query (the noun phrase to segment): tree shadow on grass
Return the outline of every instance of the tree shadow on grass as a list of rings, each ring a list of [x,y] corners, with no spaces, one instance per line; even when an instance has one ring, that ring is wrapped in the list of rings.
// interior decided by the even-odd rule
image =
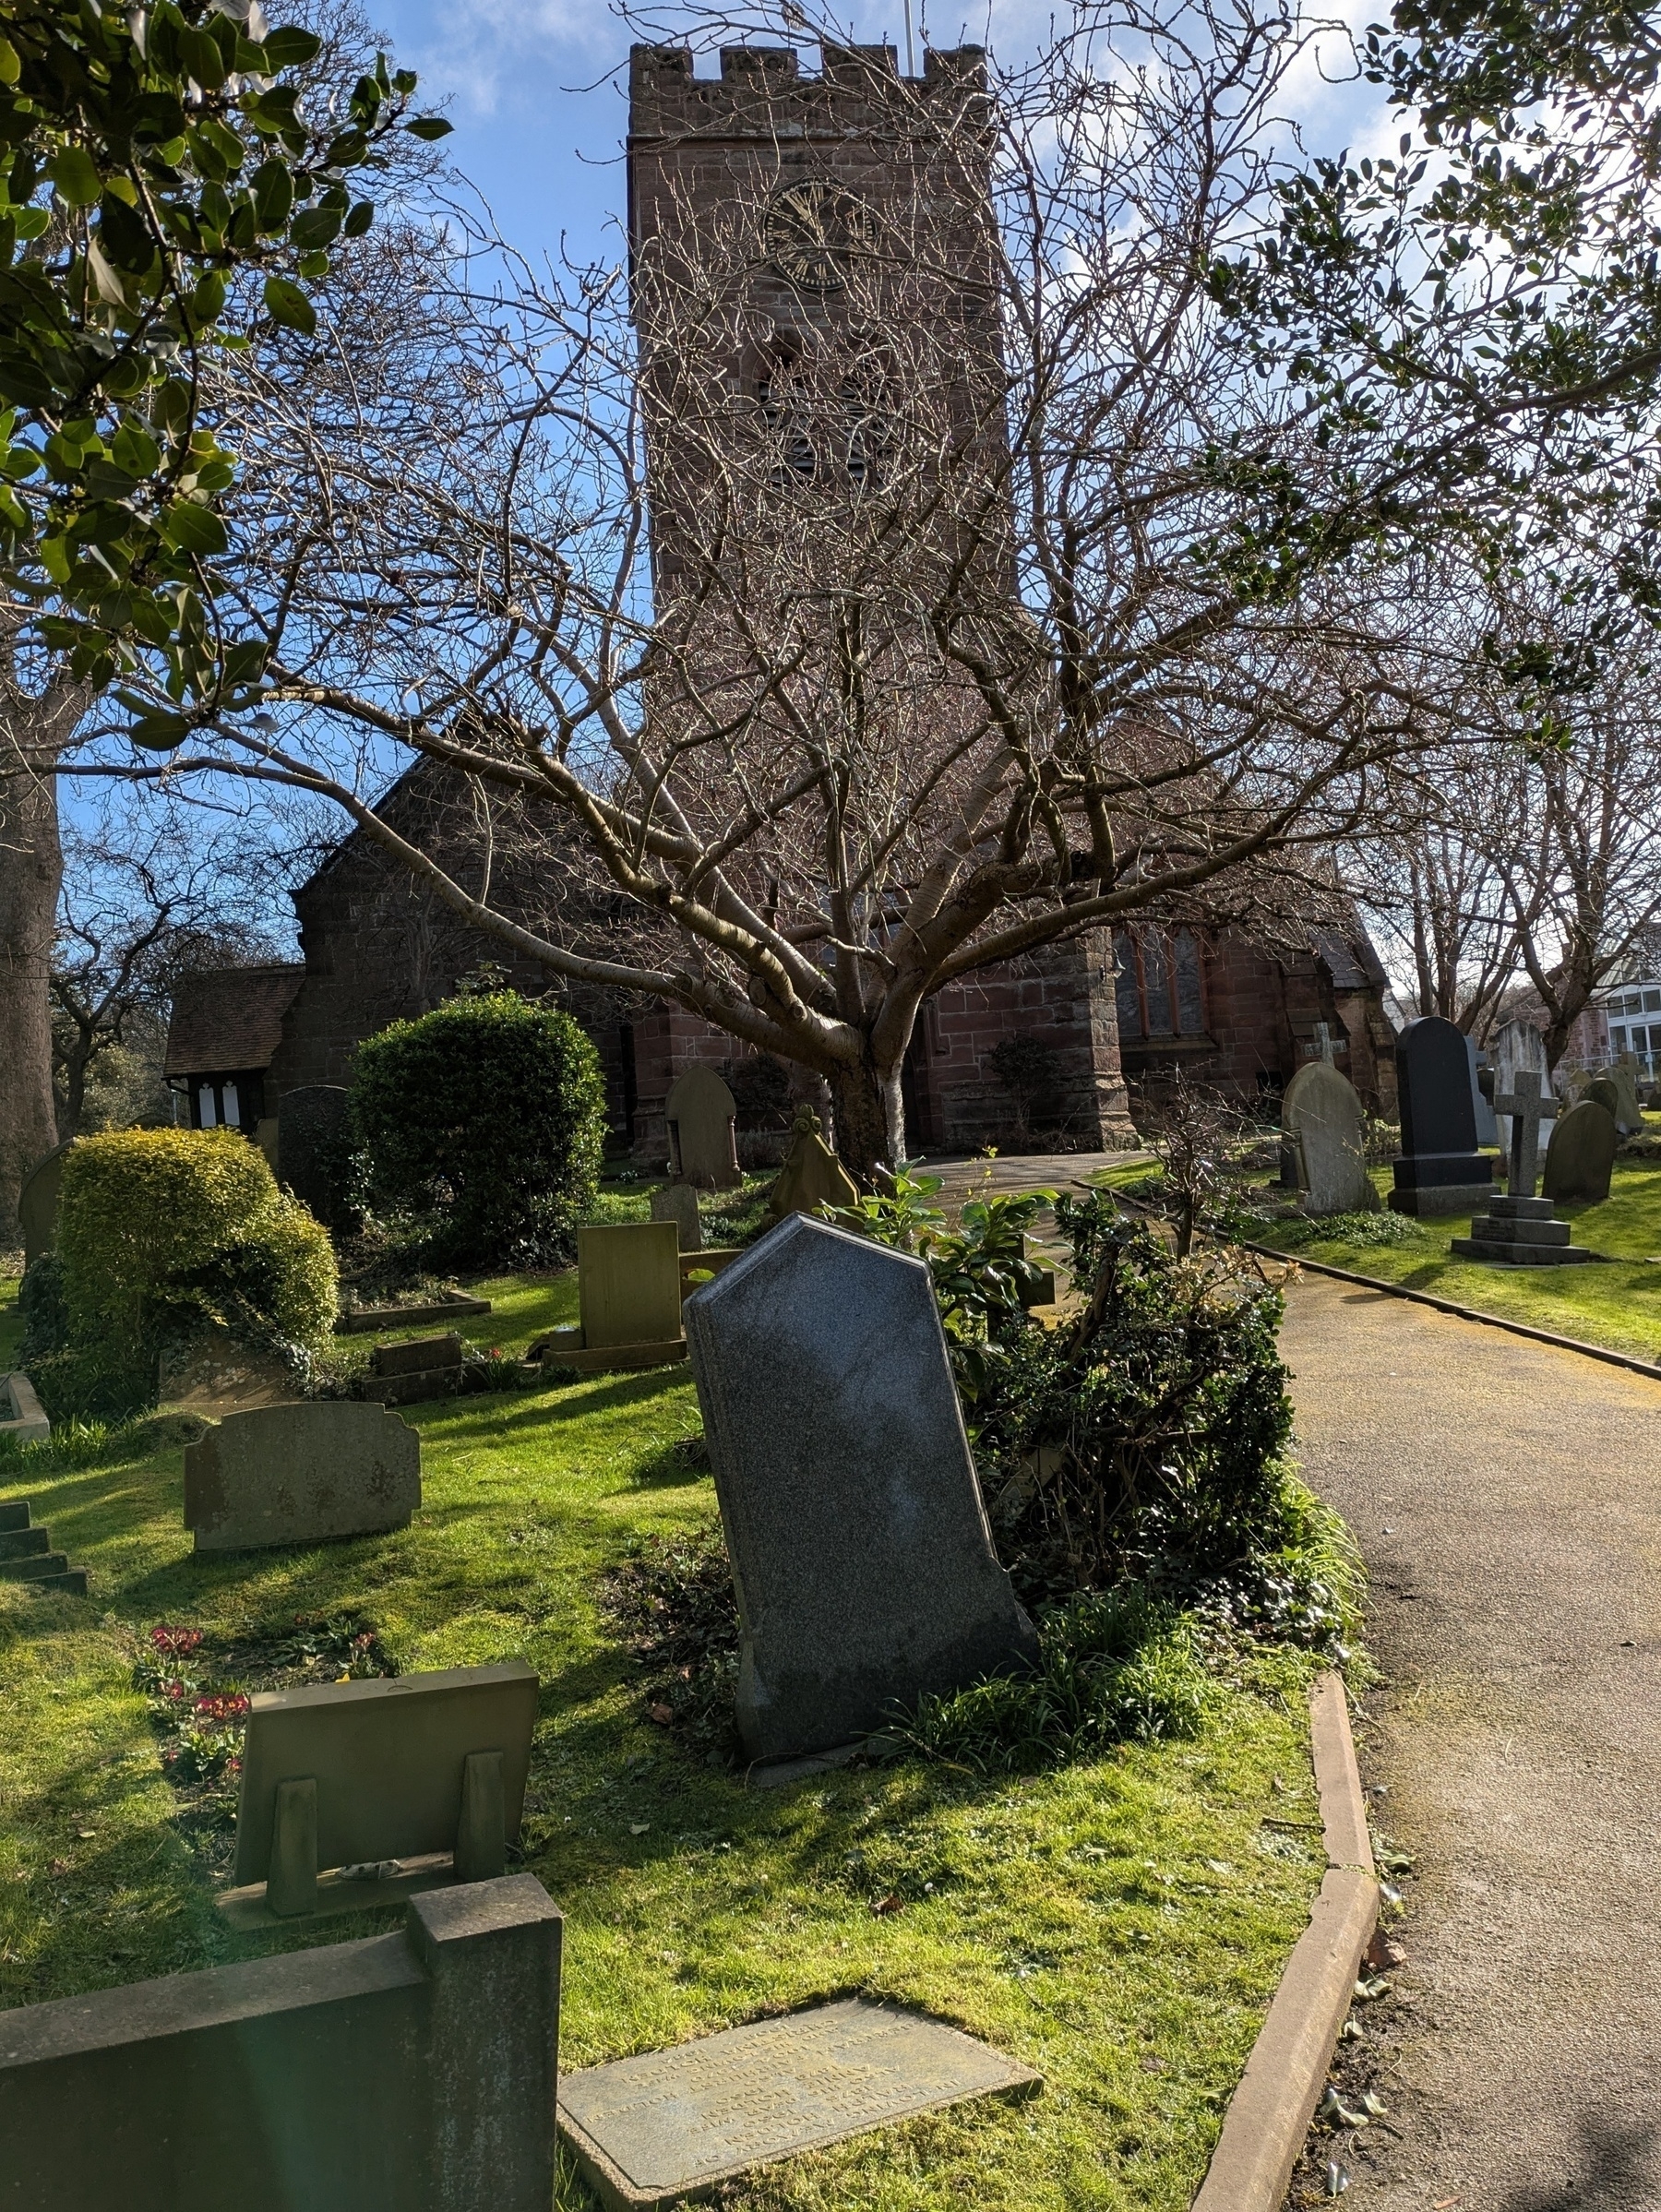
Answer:
[[[1658,2199],[1656,2147],[1661,2122],[1623,2123],[1611,2118],[1591,2117],[1579,2122],[1583,2145],[1581,2171],[1561,2186],[1527,2183],[1506,2197],[1503,2212],[1647,2212]]]

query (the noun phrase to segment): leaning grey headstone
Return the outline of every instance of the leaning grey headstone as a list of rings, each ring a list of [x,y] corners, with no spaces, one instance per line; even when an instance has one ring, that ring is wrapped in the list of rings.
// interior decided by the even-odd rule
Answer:
[[[1638,1134],[1643,1130],[1643,1116],[1638,1095],[1638,1067],[1634,1056],[1627,1054],[1622,1056],[1606,1071],[1615,1085],[1618,1101],[1616,1118],[1618,1129],[1624,1138]]]
[[[1474,1040],[1467,1033],[1465,1043],[1470,1068],[1473,1102],[1476,1115],[1477,1145],[1485,1148],[1500,1144],[1497,1120],[1490,1097],[1484,1093],[1478,1082],[1479,1070],[1487,1070],[1488,1055],[1478,1053]]]
[[[347,1210],[343,1180],[349,1093],[341,1086],[317,1084],[298,1087],[282,1094],[278,1101],[278,1173],[281,1181],[323,1223],[336,1225]]]
[[[696,1190],[685,1183],[671,1183],[652,1191],[650,1203],[650,1218],[655,1222],[673,1220],[678,1226],[679,1249],[683,1254],[702,1249],[701,1227]]]
[[[1376,1211],[1379,1201],[1365,1164],[1365,1110],[1352,1083],[1328,1061],[1321,1060],[1300,1067],[1287,1086],[1283,1103],[1283,1127],[1297,1164],[1303,1210],[1311,1216]]]
[[[1555,1122],[1547,1154],[1543,1195],[1555,1204],[1604,1202],[1610,1196],[1611,1174],[1619,1137],[1613,1115],[1598,1101],[1588,1097],[1568,1108]]]
[[[1540,1075],[1542,1098],[1550,1099],[1554,1094],[1542,1033],[1531,1023],[1516,1019],[1501,1027],[1493,1042],[1492,1058],[1495,1070],[1494,1098],[1515,1092],[1517,1075],[1526,1071]],[[1503,1156],[1509,1160],[1512,1146],[1511,1117],[1496,1109],[1499,1145]]]
[[[402,1528],[421,1503],[420,1439],[398,1415],[375,1403],[319,1400],[232,1413],[185,1451],[185,1525],[195,1532],[197,1552],[323,1541]]]
[[[792,1215],[686,1303],[685,1325],[740,1604],[742,1640],[736,1721],[752,1761],[825,1750],[878,1728],[896,1702],[910,1705],[925,1692],[945,1692],[1036,1656],[1036,1636],[994,1553],[926,1263],[803,1215]]]
[[[998,2092],[1026,2093],[1041,2086],[1038,2074],[961,2031],[890,2003],[854,1998],[747,2024],[679,2046],[565,2074],[559,2084],[559,2123],[588,2181],[607,2206],[642,2211],[714,2191],[720,2182],[763,2164],[970,2098]]]

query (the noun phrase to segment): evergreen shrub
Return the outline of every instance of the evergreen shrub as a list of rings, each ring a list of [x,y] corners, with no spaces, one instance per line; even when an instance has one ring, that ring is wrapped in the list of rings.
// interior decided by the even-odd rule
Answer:
[[[370,1207],[412,1226],[433,1260],[452,1266],[568,1263],[574,1253],[576,1226],[594,1203],[606,1128],[603,1082],[594,1046],[568,1015],[506,989],[462,996],[417,1019],[395,1023],[361,1046],[352,1089],[351,1118]]]
[[[315,1352],[329,1336],[336,1309],[336,1263],[329,1236],[299,1202],[279,1190],[263,1155],[236,1131],[163,1129],[110,1132],[82,1139],[66,1157],[60,1201],[58,1250],[28,1271],[25,1361],[52,1417],[112,1418],[153,1400],[157,1355],[166,1342],[185,1338],[204,1321],[221,1323],[244,1341],[295,1354]]]

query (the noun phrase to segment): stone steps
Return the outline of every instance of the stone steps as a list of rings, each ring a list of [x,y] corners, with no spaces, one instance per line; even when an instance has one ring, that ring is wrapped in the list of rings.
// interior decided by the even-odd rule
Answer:
[[[88,1594],[87,1570],[71,1566],[66,1554],[52,1547],[49,1530],[33,1524],[30,1501],[24,1500],[0,1501],[0,1579],[26,1582],[32,1587],[84,1596]]]

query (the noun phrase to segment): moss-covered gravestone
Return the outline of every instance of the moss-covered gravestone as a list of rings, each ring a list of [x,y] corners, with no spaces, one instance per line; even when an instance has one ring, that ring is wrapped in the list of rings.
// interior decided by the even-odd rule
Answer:
[[[1589,1094],[1566,1111],[1555,1121],[1545,1166],[1544,1195],[1555,1204],[1600,1203],[1608,1199],[1619,1135],[1614,1116],[1597,1098]]]
[[[1320,1060],[1301,1067],[1288,1083],[1283,1104],[1283,1128],[1297,1169],[1304,1213],[1318,1216],[1377,1210],[1379,1200],[1365,1166],[1365,1111],[1353,1084],[1332,1064]]]
[[[715,1070],[702,1062],[687,1069],[671,1087],[664,1104],[670,1145],[672,1172],[677,1179],[699,1188],[732,1188],[742,1180],[735,1147],[735,1105],[730,1089]]]
[[[406,1527],[421,1501],[419,1436],[397,1415],[379,1404],[318,1400],[231,1413],[185,1451],[185,1526],[193,1531],[197,1553],[340,1539]]]

